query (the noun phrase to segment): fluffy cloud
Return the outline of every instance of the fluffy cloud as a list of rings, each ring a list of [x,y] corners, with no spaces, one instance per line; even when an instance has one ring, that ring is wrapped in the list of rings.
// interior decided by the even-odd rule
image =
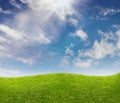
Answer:
[[[82,29],[78,29],[78,31],[77,29],[75,33],[72,33],[73,38],[74,37],[78,37],[84,41],[87,40],[88,36],[86,32],[85,33]]]
[[[86,51],[84,54],[85,55],[88,57],[90,57],[94,59],[102,59],[107,56],[111,55],[115,55],[114,54],[116,48],[113,47],[115,46],[111,43],[109,43],[103,40],[99,41],[101,42],[95,41],[93,47],[91,49],[87,50]]]
[[[69,18],[68,21],[69,23],[76,27],[78,27],[79,21],[77,19],[73,18]]]
[[[10,4],[19,9],[22,9],[21,5],[19,4],[14,0],[10,0],[10,2],[9,0]]]
[[[110,8],[105,8],[97,7],[96,10],[97,8],[97,12],[96,19],[101,20],[105,20],[110,16],[112,16],[120,13],[120,9]]]
[[[37,46],[41,47],[42,45],[46,45],[52,43],[58,37],[60,33],[60,29],[62,28],[64,24],[68,22],[68,16],[70,19],[70,21],[74,26],[78,24],[78,21],[76,20],[75,19],[78,14],[76,10],[75,9],[75,5],[77,5],[78,0],[63,0],[65,1],[57,0],[58,1],[52,0],[20,0],[21,2],[26,4],[27,7],[28,8],[23,11],[22,7],[22,4],[20,4],[14,0],[9,0],[10,4],[19,9],[22,9],[22,10],[17,13],[14,14],[14,18],[12,19],[6,20],[6,23],[0,24],[0,57],[5,58],[12,58],[22,62],[30,65],[34,63],[35,63],[36,59],[39,59],[34,55],[39,55],[38,57],[40,58],[40,56],[39,54],[43,51],[39,48],[37,48]],[[0,12],[8,14],[9,13],[8,11],[4,11],[1,9],[0,8]],[[70,50],[66,50],[66,52],[71,54],[72,53]],[[79,3],[82,3],[83,1],[84,0],[80,0]],[[33,50],[30,49],[32,48]]]
[[[107,16],[114,15],[115,14],[120,13],[120,10],[118,9],[106,8],[102,8],[104,9],[101,9],[100,15],[103,16]]]
[[[102,37],[100,41],[96,40],[94,41],[93,46],[89,49],[83,50],[79,50],[79,57],[84,57],[91,58],[97,60],[103,59],[104,58],[108,56],[114,57],[112,56],[118,55],[120,48],[119,49],[120,39],[120,33],[118,29],[116,32],[112,32],[112,31],[104,33],[105,32],[99,31],[98,32]]]
[[[89,59],[85,60],[83,60],[78,58],[74,60],[73,63],[76,67],[81,68],[88,68],[92,66],[93,61]]]
[[[117,48],[120,49],[120,31],[119,29],[116,33],[117,37],[118,37]]]
[[[107,32],[98,31],[98,33],[101,37],[101,40],[95,40],[91,48],[87,49],[78,50],[78,55],[79,56],[75,57],[74,56],[73,63],[76,67],[83,68],[88,68],[94,65],[96,65],[100,62],[99,61],[107,57],[111,57],[120,56],[120,30],[118,29],[114,32],[111,31]]]
[[[10,10],[3,10],[0,6],[0,13],[7,14],[12,14],[14,13]]]
[[[18,31],[13,29],[8,26],[1,24],[0,27],[0,31],[2,35],[0,35],[0,56],[4,57],[8,57],[13,58],[17,60],[22,61],[24,63],[32,64],[31,61],[33,62],[34,59],[29,59],[34,57],[26,58],[24,56],[25,49],[27,49],[26,46],[31,46],[35,44],[46,44],[51,43],[51,39],[50,41],[47,37],[46,38],[44,34],[40,33],[38,35],[34,36],[31,35],[30,37],[29,35],[22,32],[23,31]],[[20,57],[20,55],[23,55],[23,57]],[[14,53],[13,51],[14,48]]]
[[[45,15],[48,17],[55,15],[54,16],[56,15],[60,20],[65,20],[66,18],[66,16],[75,14],[76,12],[73,6],[75,2],[74,0],[63,0],[65,1],[57,0],[58,1],[54,0],[23,0],[25,1],[21,1],[27,3],[28,5],[31,9],[31,10],[36,11],[42,15],[44,16]]]
[[[41,31],[51,39],[54,40],[59,35],[60,31],[60,30],[67,21],[68,17],[71,18],[72,24],[74,21],[74,25],[76,25],[75,23],[76,21],[74,20],[73,22],[74,17],[78,15],[76,10],[75,10],[74,6],[77,5],[77,0],[76,1],[72,0],[63,0],[65,1],[57,0],[58,1],[52,0],[21,0],[21,2],[26,3],[28,6],[30,8],[25,11],[16,15],[15,19],[15,23],[16,21],[18,25],[17,24],[18,29],[22,30],[27,31],[27,35],[28,34],[32,32],[33,34],[37,34]],[[84,1],[80,0],[79,2],[83,2]]]
[[[6,38],[10,38],[16,40],[23,39],[23,34],[22,33],[15,30],[5,25],[1,24],[0,25],[0,31],[4,33],[6,37]]]
[[[74,54],[73,50],[69,49],[71,48],[66,48],[65,53],[68,55],[73,56]]]
[[[71,56],[75,55],[74,54],[74,51],[72,49],[74,46],[72,42],[70,45],[71,46],[66,47],[65,54]]]
[[[114,67],[118,67],[116,68],[120,67],[120,61],[115,61],[114,63]]]
[[[64,66],[69,65],[70,61],[70,57],[68,56],[64,56],[61,61],[60,64],[60,66]]]
[[[1,36],[0,37],[0,43],[8,42],[7,41],[7,39]]]
[[[6,77],[7,75],[8,77],[11,76],[9,77],[14,76],[22,75],[22,74],[19,70],[15,70],[3,68],[0,68],[0,76]]]

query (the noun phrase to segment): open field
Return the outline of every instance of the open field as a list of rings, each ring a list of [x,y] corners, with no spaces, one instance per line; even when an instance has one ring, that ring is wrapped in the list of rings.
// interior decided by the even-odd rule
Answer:
[[[49,74],[34,76],[23,77],[13,78],[0,78],[0,103],[120,103],[120,74],[118,74],[110,76],[102,76],[104,77],[96,76],[90,76],[71,74],[58,73],[56,74]]]

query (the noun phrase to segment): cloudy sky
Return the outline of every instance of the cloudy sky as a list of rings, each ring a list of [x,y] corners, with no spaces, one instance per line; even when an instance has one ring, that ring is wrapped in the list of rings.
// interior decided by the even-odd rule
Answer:
[[[109,75],[120,72],[120,1],[118,0],[57,0],[0,0],[0,76],[14,76],[31,75],[47,73],[65,72],[70,73],[76,73],[94,75]]]

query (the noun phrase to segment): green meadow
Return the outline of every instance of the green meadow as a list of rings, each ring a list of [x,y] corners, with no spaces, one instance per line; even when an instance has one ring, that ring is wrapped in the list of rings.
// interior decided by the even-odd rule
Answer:
[[[0,103],[120,103],[120,74],[118,74],[110,76],[89,76],[74,74],[70,74],[59,73],[55,74],[49,74],[34,76],[21,77],[13,78],[0,78]]]

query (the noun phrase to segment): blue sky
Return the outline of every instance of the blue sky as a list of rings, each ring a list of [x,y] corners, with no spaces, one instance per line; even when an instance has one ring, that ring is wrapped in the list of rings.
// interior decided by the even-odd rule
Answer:
[[[0,76],[16,76],[31,75],[47,73],[51,73],[62,72],[83,74],[94,75],[109,75],[120,72],[120,1],[118,0],[84,0],[25,0],[0,0]]]

